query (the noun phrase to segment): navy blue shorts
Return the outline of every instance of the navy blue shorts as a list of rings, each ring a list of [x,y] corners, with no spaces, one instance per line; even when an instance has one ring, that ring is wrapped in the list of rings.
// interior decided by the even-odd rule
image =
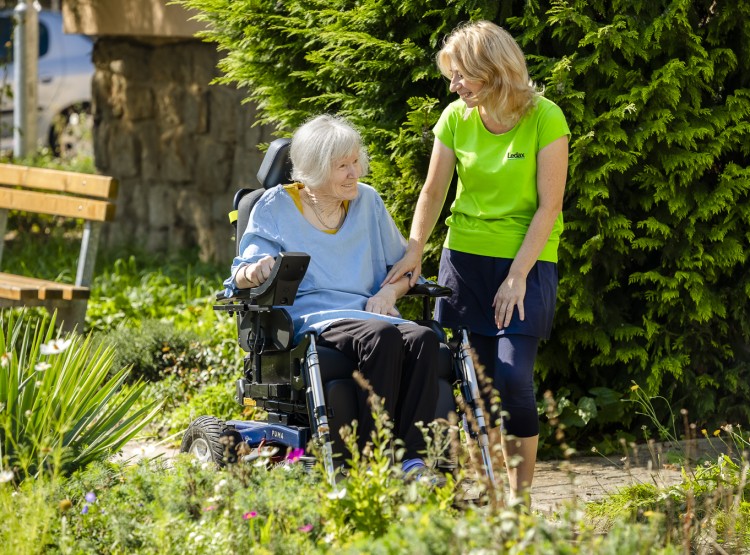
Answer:
[[[554,262],[537,261],[528,274],[524,301],[525,319],[521,321],[516,306],[510,325],[500,330],[495,324],[493,302],[496,292],[507,275],[513,260],[465,253],[444,248],[441,257],[438,282],[452,289],[453,295],[436,300],[435,318],[443,327],[454,329],[465,326],[473,333],[489,336],[509,334],[524,335],[545,339],[550,338],[555,308],[558,278],[557,266]]]

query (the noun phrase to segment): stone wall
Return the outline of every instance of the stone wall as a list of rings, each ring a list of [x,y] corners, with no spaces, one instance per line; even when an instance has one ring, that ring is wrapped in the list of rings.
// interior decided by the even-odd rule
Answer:
[[[234,253],[233,233],[227,218],[234,192],[241,187],[257,188],[256,173],[262,159],[258,145],[275,139],[267,128],[253,125],[256,116],[251,104],[242,104],[243,93],[228,87],[208,84],[219,74],[216,65],[219,57],[214,47],[196,40],[166,43],[149,43],[129,38],[103,37],[96,41],[93,58],[97,70],[93,80],[94,140],[95,163],[100,172],[120,180],[116,223],[106,226],[105,241],[107,246],[136,244],[152,252],[175,252],[197,246],[202,260],[229,261]]]

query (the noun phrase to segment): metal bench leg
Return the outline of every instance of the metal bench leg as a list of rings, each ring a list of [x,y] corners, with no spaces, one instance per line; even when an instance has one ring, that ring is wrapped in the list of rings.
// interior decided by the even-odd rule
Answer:
[[[58,307],[57,312],[56,324],[66,332],[76,331],[82,334],[85,323],[85,318],[87,307],[87,299],[70,301]]]

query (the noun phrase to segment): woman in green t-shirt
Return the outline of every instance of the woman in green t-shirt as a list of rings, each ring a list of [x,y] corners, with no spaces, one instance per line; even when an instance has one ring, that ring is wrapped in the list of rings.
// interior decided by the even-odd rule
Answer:
[[[445,109],[434,129],[435,139],[428,173],[415,210],[407,252],[385,278],[388,283],[411,271],[413,283],[420,274],[424,246],[440,215],[454,171],[458,174],[457,193],[446,222],[449,228],[441,258],[439,282],[452,288],[453,296],[438,301],[435,318],[447,328],[467,327],[480,364],[500,395],[503,418],[494,417],[493,437],[500,435],[506,464],[512,496],[531,502],[528,496],[535,468],[539,428],[534,387],[533,368],[539,341],[550,336],[557,286],[557,249],[563,223],[561,211],[567,171],[569,130],[560,108],[540,95],[529,79],[523,52],[507,32],[489,21],[460,25],[447,38],[436,59],[439,69],[450,81],[450,90],[461,97]]]

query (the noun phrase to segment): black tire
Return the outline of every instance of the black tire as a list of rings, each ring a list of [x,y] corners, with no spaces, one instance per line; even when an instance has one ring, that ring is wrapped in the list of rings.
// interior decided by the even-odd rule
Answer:
[[[190,454],[202,462],[211,462],[221,465],[237,462],[237,448],[242,440],[240,434],[232,428],[226,426],[224,421],[212,416],[202,416],[192,422],[183,437],[180,452]]]

